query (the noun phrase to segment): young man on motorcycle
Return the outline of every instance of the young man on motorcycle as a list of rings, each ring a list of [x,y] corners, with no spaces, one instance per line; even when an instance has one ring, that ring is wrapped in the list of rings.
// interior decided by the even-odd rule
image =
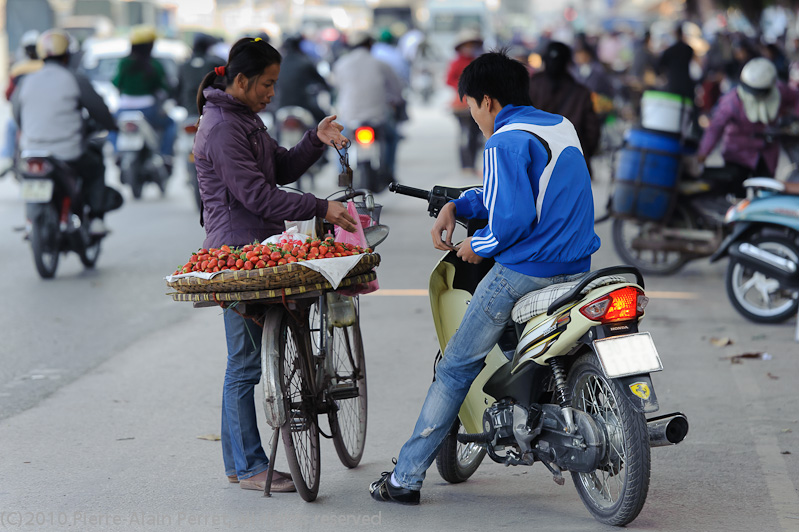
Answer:
[[[726,167],[734,176],[730,191],[738,197],[744,197],[745,193],[742,182],[752,175],[774,177],[780,153],[779,139],[769,141],[763,133],[777,124],[779,118],[798,114],[799,92],[778,81],[776,67],[766,58],[755,58],[746,63],[741,72],[739,85],[721,97],[711,118],[710,124],[703,134],[697,155],[698,161],[702,164],[721,139],[721,153]]]
[[[524,294],[553,284],[572,280],[590,269],[591,255],[599,248],[600,242],[593,228],[593,201],[589,174],[574,126],[563,117],[538,110],[530,105],[528,72],[523,65],[501,53],[482,54],[464,69],[457,89],[462,99],[465,95],[472,117],[487,140],[484,156],[484,186],[482,190],[472,190],[442,208],[432,230],[433,247],[442,250],[453,250],[452,237],[456,217],[487,219],[488,225],[459,244],[457,255],[464,261],[475,264],[491,258],[496,262],[478,286],[458,330],[447,345],[412,435],[401,449],[394,471],[385,473],[369,487],[374,500],[418,504],[425,473],[456,418],[461,405],[487,354],[497,342],[508,323],[513,306]]]
[[[82,110],[85,109],[100,129],[116,131],[117,125],[101,96],[95,91],[88,79],[69,70],[69,36],[64,30],[54,29],[42,33],[37,42],[37,53],[44,62],[43,68],[26,76],[12,97],[13,115],[21,129],[20,150],[32,150],[48,152],[54,157],[64,161],[83,178],[85,199],[90,208],[90,233],[99,234],[107,233],[103,220],[105,205],[105,167],[101,151],[92,149],[88,146]]]

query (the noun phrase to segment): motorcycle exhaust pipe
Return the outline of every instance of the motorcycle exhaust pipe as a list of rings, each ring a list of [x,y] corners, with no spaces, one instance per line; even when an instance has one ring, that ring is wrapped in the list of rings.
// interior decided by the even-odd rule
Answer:
[[[748,243],[742,243],[730,247],[729,251],[729,255],[738,260],[745,266],[758,271],[768,276],[776,279],[781,283],[787,286],[795,287],[799,286],[799,274],[797,274],[798,267],[796,263],[791,260],[762,249]]]
[[[675,445],[683,441],[688,432],[689,424],[686,415],[676,412],[647,420],[647,425],[650,447],[658,447],[662,446]]]

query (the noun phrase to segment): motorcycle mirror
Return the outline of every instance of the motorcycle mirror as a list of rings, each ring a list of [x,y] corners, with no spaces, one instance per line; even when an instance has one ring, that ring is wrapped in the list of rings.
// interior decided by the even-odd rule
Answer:
[[[373,249],[384,241],[387,237],[389,233],[389,227],[385,225],[375,225],[364,229],[364,235],[366,239],[368,247]]]

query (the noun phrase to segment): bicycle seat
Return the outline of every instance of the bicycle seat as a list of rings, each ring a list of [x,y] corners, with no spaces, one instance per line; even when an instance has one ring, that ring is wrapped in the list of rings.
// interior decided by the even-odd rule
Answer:
[[[530,320],[533,317],[546,312],[552,303],[575,287],[580,282],[579,278],[578,280],[555,284],[530,292],[519,299],[513,308],[511,316],[516,323],[523,324]],[[596,279],[587,285],[580,293],[585,294],[598,287],[613,284],[630,282],[625,277],[616,275],[611,275],[602,277]]]

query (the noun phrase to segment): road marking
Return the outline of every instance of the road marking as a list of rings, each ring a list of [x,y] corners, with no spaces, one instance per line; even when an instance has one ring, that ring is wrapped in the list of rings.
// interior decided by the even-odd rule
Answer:
[[[797,511],[799,507],[799,497],[789,475],[785,459],[781,452],[773,427],[770,431],[765,431],[756,425],[773,414],[764,403],[760,388],[751,371],[744,364],[733,368],[732,375],[748,412],[750,432],[755,444],[755,448],[776,516],[783,531],[796,530],[795,525],[790,519],[796,519]]]
[[[418,296],[428,296],[428,291],[425,289],[379,289],[378,291],[365,295],[372,296],[388,296],[395,297]],[[647,291],[647,296],[660,299],[678,299],[683,300],[698,299],[698,295],[693,292],[650,291]]]

